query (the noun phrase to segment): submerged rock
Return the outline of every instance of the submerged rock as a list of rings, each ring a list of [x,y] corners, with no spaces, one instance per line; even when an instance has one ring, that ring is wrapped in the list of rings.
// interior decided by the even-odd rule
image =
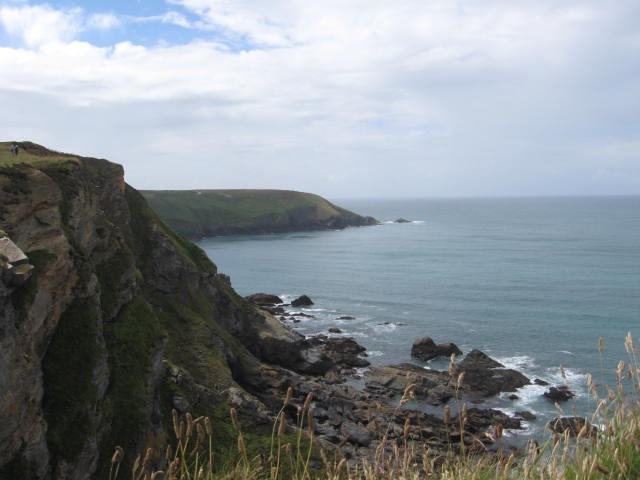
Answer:
[[[407,219],[400,217],[393,222],[396,223],[411,223],[411,221]]]

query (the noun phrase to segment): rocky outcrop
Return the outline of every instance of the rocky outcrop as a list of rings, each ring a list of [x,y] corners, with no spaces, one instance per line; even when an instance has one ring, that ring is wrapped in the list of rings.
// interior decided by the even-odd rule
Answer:
[[[432,338],[428,337],[424,337],[413,342],[411,352],[411,356],[423,361],[427,361],[439,357],[451,357],[451,355],[459,356],[462,355],[462,351],[453,343],[436,344]]]
[[[416,365],[405,363],[404,364],[385,366],[373,366],[365,373],[364,377],[366,390],[370,392],[377,398],[386,399],[402,394],[409,385],[415,385],[414,394],[419,400],[428,402],[433,405],[441,405],[456,396],[456,384],[447,372],[425,369]]]
[[[462,361],[447,372],[423,368],[412,364],[404,364],[389,366],[373,366],[365,374],[365,385],[367,390],[379,397],[387,397],[400,394],[411,384],[415,385],[414,393],[418,399],[425,401],[433,405],[440,405],[448,402],[451,398],[467,396],[474,397],[488,397],[503,392],[510,392],[530,383],[528,378],[515,370],[508,369],[479,350],[473,350]]]

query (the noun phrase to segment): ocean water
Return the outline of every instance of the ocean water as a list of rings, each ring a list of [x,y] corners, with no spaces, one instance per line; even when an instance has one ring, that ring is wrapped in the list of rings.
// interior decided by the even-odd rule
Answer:
[[[236,236],[204,239],[199,244],[224,273],[230,274],[234,288],[243,295],[259,292],[274,293],[289,301],[301,294],[308,294],[316,304],[304,311],[315,318],[304,318],[293,327],[308,335],[326,332],[336,326],[367,348],[370,361],[379,364],[411,362],[410,351],[413,340],[428,335],[438,342],[455,342],[465,353],[476,347],[510,367],[554,384],[567,383],[578,397],[562,405],[566,414],[590,415],[596,407],[586,385],[588,372],[598,384],[612,384],[618,360],[628,360],[623,344],[628,331],[637,339],[640,335],[640,197],[595,197],[591,198],[336,200],[337,204],[382,221],[380,226],[331,231],[254,236]],[[527,410],[539,416],[519,438],[540,434],[548,420],[558,415],[555,405],[541,396],[546,387],[532,386],[519,390],[519,400],[508,400],[506,394],[485,403],[508,412]],[[447,368],[446,360],[427,363],[415,362],[429,368]],[[393,223],[398,216],[410,219],[412,223]],[[604,339],[604,352],[598,353],[599,337]],[[337,320],[341,316],[354,316],[355,320]]]

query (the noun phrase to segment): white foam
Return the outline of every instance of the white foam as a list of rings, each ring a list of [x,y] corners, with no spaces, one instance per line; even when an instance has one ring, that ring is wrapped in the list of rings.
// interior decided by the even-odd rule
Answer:
[[[507,368],[518,370],[527,370],[536,367],[535,360],[531,357],[524,355],[520,356],[515,356],[500,358],[496,358],[501,363]]]
[[[567,383],[571,385],[586,385],[588,375],[577,370],[572,368],[562,367],[552,367],[547,370],[552,380],[558,384]]]
[[[393,323],[389,323],[385,324],[376,324],[372,325],[373,330],[377,332],[389,332],[393,331],[397,329],[397,325]]]

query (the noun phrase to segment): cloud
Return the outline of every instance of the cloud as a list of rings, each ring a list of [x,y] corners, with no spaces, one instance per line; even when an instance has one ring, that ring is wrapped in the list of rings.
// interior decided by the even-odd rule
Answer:
[[[46,5],[40,6],[0,7],[0,23],[9,34],[22,40],[27,47],[34,48],[47,43],[58,42],[66,42],[72,40],[80,30],[78,23],[79,9],[74,9],[63,11],[54,9]]]
[[[172,0],[173,10],[155,15],[132,17],[42,6],[2,7],[0,13],[3,28],[27,47],[0,47],[0,102],[16,93],[36,112],[45,109],[59,149],[129,160],[127,171],[133,184],[146,187],[269,186],[312,190],[331,195],[430,195],[559,192],[563,182],[575,184],[571,191],[594,191],[593,172],[607,172],[606,178],[619,180],[620,191],[638,189],[624,178],[639,178],[634,148],[640,135],[640,30],[635,19],[640,17],[640,6],[630,0],[609,4],[586,0],[513,2],[504,0],[414,2],[350,1],[305,2],[266,0]],[[126,33],[136,18],[164,38],[161,28],[180,27],[190,35],[187,40],[155,42],[146,47],[128,39],[102,47],[78,40],[85,29],[115,29]],[[181,172],[172,173],[161,161],[183,157]],[[0,129],[19,135],[8,118]],[[20,123],[24,138],[31,138],[28,122]],[[66,121],[55,123],[57,110]],[[153,164],[154,177],[144,173]]]
[[[117,16],[110,14],[98,13],[100,14],[93,14],[89,16],[86,23],[86,27],[90,29],[103,30],[109,30],[113,28],[121,26],[122,24],[121,20]]]

